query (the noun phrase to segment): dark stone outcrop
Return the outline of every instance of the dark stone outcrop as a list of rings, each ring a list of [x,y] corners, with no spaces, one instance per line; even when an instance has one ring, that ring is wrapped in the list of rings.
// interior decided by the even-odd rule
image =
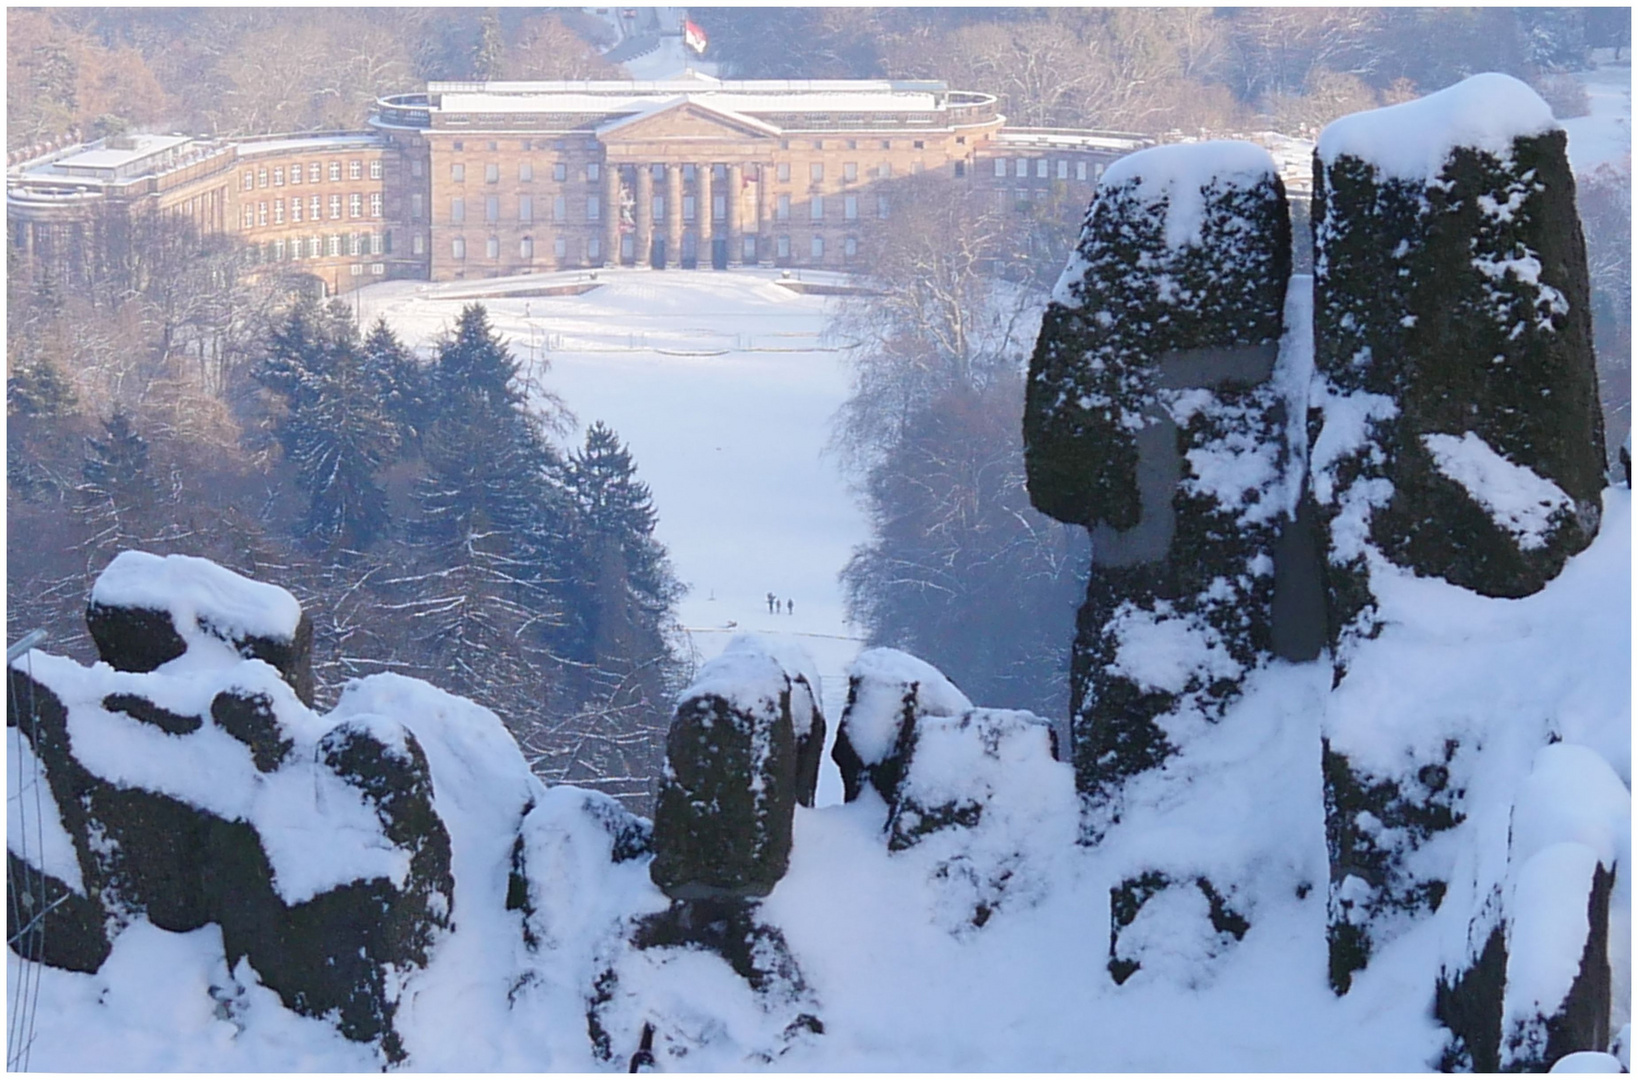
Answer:
[[[913,745],[916,726],[921,717],[957,715],[972,705],[940,672],[918,659],[891,649],[870,649],[861,654],[850,671],[848,695],[832,752],[843,782],[845,802],[854,802],[869,785],[892,807],[895,801]]]
[[[1222,948],[1243,939],[1251,924],[1241,913],[1234,909],[1209,879],[1203,876],[1179,879],[1160,871],[1151,870],[1125,880],[1110,890],[1110,943],[1107,969],[1115,985],[1122,985],[1142,968],[1141,951],[1122,947],[1122,935],[1137,919],[1146,904],[1169,889],[1194,887],[1207,903],[1207,919]]]
[[[667,762],[656,804],[651,878],[674,900],[766,896],[785,873],[790,853],[792,823],[798,788],[796,740],[791,718],[792,683],[778,662],[763,652],[725,654],[702,668],[694,686],[680,698],[667,738]]]
[[[1271,655],[1276,546],[1293,506],[1299,457],[1288,444],[1285,391],[1270,379],[1278,359],[1290,265],[1290,224],[1283,186],[1260,150],[1234,147],[1235,170],[1211,174],[1223,145],[1163,147],[1124,159],[1119,174],[1107,175],[1083,227],[1078,252],[1043,319],[1027,389],[1024,436],[1029,492],[1037,509],[1092,533],[1093,569],[1078,620],[1071,672],[1073,755],[1080,789],[1087,801],[1089,840],[1119,818],[1119,793],[1126,778],[1159,765],[1177,750],[1163,720],[1180,712],[1215,720],[1237,695],[1244,676]],[[1166,625],[1164,632],[1190,635],[1212,659],[1174,680],[1152,681],[1120,666],[1122,644],[1133,625]],[[1156,195],[1153,183],[1171,169],[1203,181],[1199,191]],[[1198,235],[1182,243],[1169,234],[1196,209]],[[1257,461],[1249,473],[1232,465]],[[1296,651],[1311,647],[1297,634]]]
[[[98,971],[112,949],[103,925],[106,915],[101,905],[70,888],[64,881],[29,865],[8,850],[7,885],[7,939],[15,953],[53,967],[85,973]]]

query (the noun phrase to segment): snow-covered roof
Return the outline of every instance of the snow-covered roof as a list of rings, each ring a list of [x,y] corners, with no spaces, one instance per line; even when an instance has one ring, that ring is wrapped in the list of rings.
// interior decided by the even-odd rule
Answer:
[[[1426,182],[1439,175],[1454,147],[1465,146],[1505,157],[1516,138],[1538,135],[1558,127],[1550,107],[1527,84],[1502,73],[1483,73],[1422,98],[1389,107],[1353,114],[1333,122],[1322,131],[1316,148],[1327,167],[1345,154],[1371,163],[1384,176],[1402,180]]]
[[[562,114],[633,111],[672,103],[681,98],[703,103],[725,112],[881,112],[936,111],[941,105],[934,93],[881,90],[833,90],[818,92],[746,92],[728,89],[702,89],[696,84],[647,84],[655,89],[637,89],[644,84],[625,84],[629,89],[624,93],[588,93],[581,87],[537,94],[445,92],[435,112]]]
[[[349,147],[386,146],[386,141],[382,136],[370,133],[361,132],[303,136],[298,134],[263,140],[239,142],[238,149],[240,158],[249,158],[267,154],[298,152],[304,150]]]
[[[110,139],[91,145],[80,151],[58,159],[53,164],[61,168],[115,169],[167,151],[177,149],[193,141],[190,137],[181,135],[148,135],[144,134],[118,139]]]

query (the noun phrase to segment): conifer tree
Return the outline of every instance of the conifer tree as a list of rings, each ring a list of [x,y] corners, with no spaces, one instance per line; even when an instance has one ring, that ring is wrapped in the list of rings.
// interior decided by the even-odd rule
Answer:
[[[401,445],[406,448],[419,447],[419,441],[432,417],[432,397],[428,374],[410,351],[389,328],[384,318],[379,318],[362,344],[361,358],[366,376],[377,386],[385,416],[394,424]]]
[[[87,437],[85,455],[81,468],[82,482],[76,490],[81,515],[96,531],[92,544],[104,550],[128,546],[139,540],[143,523],[153,514],[159,490],[152,477],[148,443],[134,428],[125,412],[117,410],[103,424],[104,438]]]
[[[353,348],[339,347],[329,350],[326,367],[307,373],[304,405],[287,426],[289,456],[297,467],[298,482],[311,499],[303,531],[323,542],[360,549],[369,546],[389,525],[386,494],[375,476],[399,444],[395,426],[386,415],[377,388]]]

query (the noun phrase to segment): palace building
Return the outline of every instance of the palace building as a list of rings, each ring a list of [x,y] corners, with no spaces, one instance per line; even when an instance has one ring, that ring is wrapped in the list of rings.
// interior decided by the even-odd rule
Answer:
[[[1009,207],[1061,193],[1086,203],[1106,163],[1151,141],[1121,133],[1008,128],[993,96],[932,81],[724,81],[693,73],[668,81],[429,83],[424,91],[380,98],[365,131],[228,140],[140,135],[11,156],[7,176],[8,239],[24,266],[86,258],[107,215],[156,212],[186,219],[202,233],[241,237],[260,263],[314,276],[333,294],[384,277],[445,281],[619,265],[671,268],[769,266],[846,270],[857,263],[861,237],[894,212],[895,179],[930,172],[992,190]]]

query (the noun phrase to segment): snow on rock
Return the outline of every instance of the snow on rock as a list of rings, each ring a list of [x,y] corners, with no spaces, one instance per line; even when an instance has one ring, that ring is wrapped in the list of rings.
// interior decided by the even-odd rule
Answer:
[[[1275,550],[1297,503],[1305,454],[1289,441],[1304,434],[1289,418],[1305,404],[1312,345],[1307,334],[1288,334],[1284,313],[1307,311],[1290,278],[1290,221],[1282,184],[1268,151],[1249,143],[1208,142],[1155,148],[1125,157],[1106,172],[1083,226],[1077,249],[1046,313],[1031,364],[1025,411],[1025,460],[1030,496],[1037,509],[1090,532],[1093,568],[1071,663],[1071,724],[1078,785],[1089,802],[1088,839],[1119,815],[1120,790],[1130,776],[1158,766],[1179,749],[1166,735],[1172,718],[1205,710],[1216,718],[1238,694],[1243,676],[1271,657]],[[1161,658],[1148,652],[1163,637],[1168,648]],[[1296,543],[1287,557],[1312,560]],[[1293,653],[1317,652],[1292,640]]]
[[[1578,1051],[1558,1059],[1548,1071],[1555,1073],[1622,1073],[1626,1071],[1619,1058],[1609,1053],[1598,1051]]]
[[[1001,910],[1009,912],[1038,904],[1047,893],[1061,854],[1071,848],[1079,826],[1072,767],[1055,759],[1050,723],[1026,711],[972,708],[958,717],[923,717],[916,726],[912,752],[888,822],[888,848],[897,853],[915,849],[916,859],[927,862],[929,880],[939,883],[934,923],[960,935],[983,927]]]
[[[1347,116],[1331,123],[1320,133],[1315,152],[1327,167],[1346,155],[1368,162],[1384,177],[1416,183],[1430,183],[1438,178],[1457,147],[1477,149],[1501,158],[1511,154],[1515,139],[1539,135],[1559,129],[1550,108],[1526,83],[1507,75],[1492,72],[1474,75],[1443,90],[1409,102]]]
[[[1560,742],[1540,748],[1514,802],[1511,823],[1511,859],[1520,864],[1555,842],[1578,842],[1592,849],[1603,867],[1613,869],[1627,862],[1630,845],[1631,794],[1603,756],[1588,747]]]
[[[197,663],[208,667],[234,656],[259,657],[274,665],[309,706],[312,702],[313,686],[311,668],[312,628],[292,594],[278,586],[252,581],[204,559],[182,555],[157,556],[130,550],[119,553],[95,580],[87,611],[87,625],[104,661],[121,670],[145,672],[195,653]]]
[[[1573,501],[1557,486],[1526,467],[1511,462],[1487,445],[1476,433],[1469,431],[1460,436],[1432,433],[1421,436],[1440,473],[1457,482],[1487,512],[1495,523],[1513,535],[1523,551],[1544,548],[1552,531],[1574,512]]]
[[[77,855],[54,796],[45,778],[45,767],[35,755],[31,744],[17,726],[7,730],[6,755],[8,773],[6,823],[8,852],[34,868],[58,879],[74,892],[83,896],[86,892]]]
[[[760,653],[772,657],[783,669],[790,684],[790,714],[796,741],[798,781],[797,800],[799,805],[813,806],[826,733],[826,722],[822,711],[823,685],[817,666],[806,649],[790,638],[753,634],[739,634],[730,640],[723,652]]]
[[[778,659],[748,641],[701,666],[693,683],[680,694],[666,742],[667,758],[655,809],[655,856],[650,873],[666,894],[678,899],[766,895],[783,874],[789,858],[792,815],[800,788],[795,730],[791,718],[791,679]]]
[[[1608,966],[1602,955],[1608,928],[1593,924],[1598,902],[1608,903],[1610,875],[1601,867],[1597,852],[1584,844],[1564,840],[1541,849],[1519,865],[1508,902],[1509,927],[1506,984],[1502,1014],[1504,1068],[1539,1068],[1571,1050],[1583,1050],[1608,1043]],[[1573,998],[1591,996],[1592,1017],[1576,1016],[1587,1008]],[[1586,971],[1588,958],[1603,971]],[[1592,1026],[1597,1032],[1563,1030]]]
[[[889,801],[893,800],[919,719],[925,716],[958,716],[972,708],[972,703],[935,667],[909,654],[890,648],[873,648],[862,651],[849,668],[849,694],[832,753],[842,775],[846,802],[855,801],[867,784]]]

